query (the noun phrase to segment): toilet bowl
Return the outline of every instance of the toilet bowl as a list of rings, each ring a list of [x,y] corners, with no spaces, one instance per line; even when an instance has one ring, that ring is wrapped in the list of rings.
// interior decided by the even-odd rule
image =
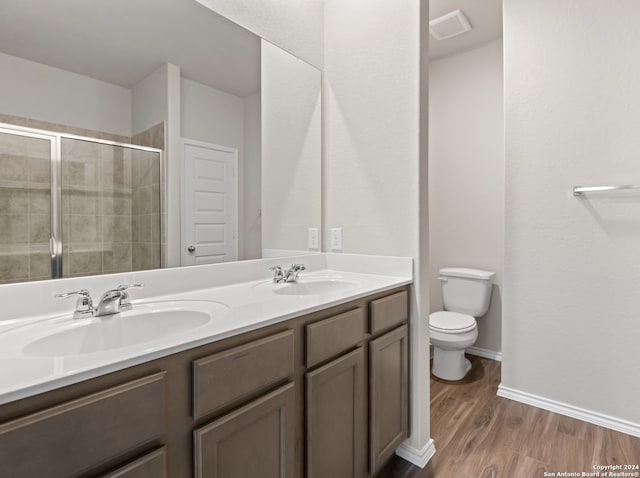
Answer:
[[[463,379],[471,368],[471,362],[464,357],[465,349],[474,344],[478,336],[476,317],[480,317],[488,311],[494,273],[482,270],[463,268],[445,268],[440,270],[440,278],[445,310],[430,314],[429,321],[430,341],[434,348],[432,371],[433,375],[439,378],[453,381]]]
[[[430,313],[429,320],[430,341],[434,348],[432,372],[436,377],[453,381],[462,379],[472,367],[469,360],[465,358],[464,350],[474,344],[478,335],[476,319],[469,315],[445,311]]]

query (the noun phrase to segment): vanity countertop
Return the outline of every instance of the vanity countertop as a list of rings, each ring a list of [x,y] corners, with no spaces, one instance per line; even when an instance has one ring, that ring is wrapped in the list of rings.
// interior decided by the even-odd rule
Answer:
[[[275,284],[267,277],[156,296],[148,296],[138,300],[132,300],[133,309],[120,317],[112,316],[77,319],[72,319],[73,301],[67,305],[69,312],[50,315],[32,315],[11,320],[0,320],[0,404],[6,403],[92,378],[205,344],[408,284],[412,283],[410,258],[397,258],[405,261],[402,267],[384,267],[379,270],[369,267],[321,268],[341,265],[345,260],[342,256],[337,262],[312,260],[317,266],[300,274],[299,283]],[[147,310],[164,310],[188,310],[198,321],[190,328],[165,334],[158,330],[141,327],[127,331],[111,324],[121,323]],[[83,347],[85,325],[104,327],[118,346],[104,345],[87,352]],[[38,348],[33,345],[57,335],[53,344]],[[123,334],[129,333],[141,337],[129,344]],[[199,320],[207,313],[211,314],[211,319]],[[364,256],[355,256],[357,265]]]

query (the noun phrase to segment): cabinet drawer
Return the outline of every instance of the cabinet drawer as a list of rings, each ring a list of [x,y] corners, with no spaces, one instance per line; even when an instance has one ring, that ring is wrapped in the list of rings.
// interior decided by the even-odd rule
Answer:
[[[382,298],[374,300],[370,302],[370,333],[374,334],[380,331],[388,329],[400,324],[408,319],[408,296],[407,291],[402,291]]]
[[[363,339],[364,333],[364,311],[361,307],[347,312],[306,326],[306,363],[307,367],[311,367],[323,361],[331,358],[351,348]]]
[[[0,425],[0,463],[11,463],[11,470],[0,467],[0,477],[45,477],[50,478],[74,476],[118,455],[161,437],[165,431],[165,373],[161,372],[56,406]]]
[[[243,399],[253,395],[291,377],[294,369],[294,348],[293,331],[289,330],[284,332],[193,361],[193,419],[205,416]]]
[[[103,476],[102,478],[166,478],[166,453],[165,446],[159,449],[147,454],[136,460],[124,466],[113,472]]]

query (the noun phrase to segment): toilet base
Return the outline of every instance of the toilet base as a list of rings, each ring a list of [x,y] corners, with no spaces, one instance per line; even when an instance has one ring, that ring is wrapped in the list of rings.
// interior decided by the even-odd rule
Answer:
[[[463,379],[471,369],[471,364],[464,354],[464,349],[458,350],[446,350],[434,347],[433,366],[432,371],[433,375],[444,380],[454,381]]]

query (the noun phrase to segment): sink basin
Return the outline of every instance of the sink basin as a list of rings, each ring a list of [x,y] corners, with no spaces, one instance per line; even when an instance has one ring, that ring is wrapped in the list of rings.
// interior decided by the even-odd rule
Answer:
[[[107,351],[142,344],[185,332],[201,327],[228,310],[224,304],[204,301],[167,301],[162,302],[135,304],[132,310],[115,315],[83,319],[72,319],[64,321],[63,327],[55,327],[56,331],[29,342],[22,350],[23,354],[30,356],[44,357],[78,355]]]
[[[345,292],[356,289],[361,285],[357,282],[333,278],[300,278],[297,282],[276,284],[271,282],[262,285],[271,287],[273,293],[280,295],[294,295],[298,296],[317,295],[327,295]]]

